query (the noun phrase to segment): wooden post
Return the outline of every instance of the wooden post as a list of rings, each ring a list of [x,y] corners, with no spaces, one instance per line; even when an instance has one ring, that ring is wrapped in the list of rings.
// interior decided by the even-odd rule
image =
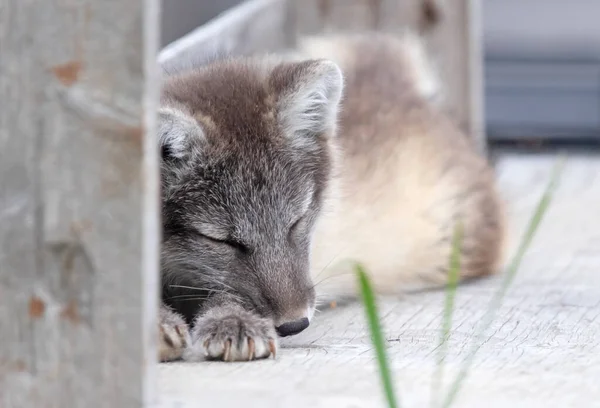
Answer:
[[[159,0],[46,0],[42,1],[0,0],[0,406],[4,408],[23,407],[139,407],[153,399],[158,297],[159,207],[157,148],[154,137],[154,119],[159,85],[155,60],[158,46]]]

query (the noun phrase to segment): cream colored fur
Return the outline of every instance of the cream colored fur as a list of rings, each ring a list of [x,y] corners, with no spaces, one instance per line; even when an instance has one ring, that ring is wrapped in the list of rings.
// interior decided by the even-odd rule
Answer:
[[[329,205],[316,229],[312,255],[312,274],[319,292],[331,298],[354,294],[356,278],[351,261],[358,261],[366,267],[378,292],[384,294],[395,294],[408,290],[437,286],[445,282],[451,247],[450,239],[457,213],[461,215],[465,226],[465,242],[476,242],[479,225],[484,222],[479,206],[481,194],[454,199],[478,183],[486,185],[482,194],[497,199],[492,174],[485,162],[462,140],[459,132],[432,113],[424,102],[425,109],[400,107],[405,118],[397,122],[383,113],[365,123],[340,123],[338,175]],[[401,66],[388,66],[407,78],[410,89],[397,91],[412,93],[433,106],[441,94],[438,76],[434,71],[419,40],[410,34],[389,44],[390,64],[401,60]],[[350,37],[316,38],[304,40],[301,50],[307,58],[325,58],[333,60],[347,73],[359,66],[363,57],[355,48]],[[385,129],[385,155],[374,157],[379,151],[365,151],[363,155],[346,155],[345,150],[349,138],[361,136],[356,129],[361,126],[367,134],[377,121],[396,124]],[[503,247],[503,221],[499,220],[501,226],[497,244]],[[501,256],[491,265],[492,273],[500,268]],[[447,164],[458,160],[465,161],[446,171]],[[476,275],[465,269],[463,277]],[[354,109],[343,104],[342,109]],[[376,161],[378,166],[367,165]],[[354,112],[346,112],[350,118]]]

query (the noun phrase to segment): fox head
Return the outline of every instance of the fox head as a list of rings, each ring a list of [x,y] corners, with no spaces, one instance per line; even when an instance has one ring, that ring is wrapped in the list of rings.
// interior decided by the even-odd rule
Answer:
[[[322,209],[334,168],[336,123],[343,87],[343,76],[338,66],[329,60],[279,61],[247,58],[225,60],[167,78],[163,86],[159,116],[159,134],[162,157],[162,197],[163,243],[161,258],[163,283],[167,292],[173,287],[197,288],[197,300],[216,296],[228,296],[264,317],[272,318],[277,328],[300,320],[310,321],[315,305],[315,293],[309,270],[312,231]],[[187,302],[186,315],[190,319],[202,302]]]

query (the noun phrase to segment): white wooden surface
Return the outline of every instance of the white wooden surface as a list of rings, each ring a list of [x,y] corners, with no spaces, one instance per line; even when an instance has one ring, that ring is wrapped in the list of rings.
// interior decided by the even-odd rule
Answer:
[[[157,149],[153,133],[157,95],[158,0],[65,1],[61,0],[28,1],[4,0],[0,2],[0,389],[1,408],[50,407],[136,407],[152,399],[156,364],[157,289],[159,241]]]
[[[572,156],[567,163],[554,200],[514,283],[488,332],[455,406],[472,408],[489,407],[600,407],[600,157]],[[164,407],[220,406],[225,407],[384,407],[371,344],[360,305],[354,304],[319,313],[310,328],[297,337],[285,341],[277,359],[248,363],[178,363],[161,365],[159,369],[161,400]],[[381,300],[380,307],[395,378],[403,407],[428,407],[444,296],[442,292],[434,291]],[[498,160],[498,178],[509,205],[510,218],[516,243],[549,179],[556,157],[552,155],[524,155],[504,154]],[[458,290],[454,324],[450,338],[447,380],[451,379],[465,356],[476,327],[500,281],[499,277],[461,286]]]

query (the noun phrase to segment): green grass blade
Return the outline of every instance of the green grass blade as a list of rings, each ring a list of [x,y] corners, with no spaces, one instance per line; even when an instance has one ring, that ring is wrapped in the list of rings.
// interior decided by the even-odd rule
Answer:
[[[438,348],[436,370],[432,384],[431,397],[432,395],[432,406],[436,406],[438,400],[435,396],[440,394],[443,383],[444,369],[444,362],[447,356],[448,349],[447,342],[452,326],[454,303],[461,268],[460,264],[461,250],[463,235],[463,226],[460,221],[456,226],[453,236],[451,253],[449,262],[448,279],[446,290],[443,319]]]
[[[467,376],[475,355],[482,345],[479,340],[491,324],[497,310],[500,306],[503,298],[507,290],[514,279],[524,257],[542,220],[545,213],[549,206],[565,161],[563,157],[555,167],[549,183],[530,221],[515,255],[510,263],[501,286],[492,299],[481,323],[479,333],[475,337],[476,340],[470,349],[460,370],[450,388],[443,405],[444,408],[449,407],[454,401],[463,383]]]
[[[382,383],[389,408],[397,408],[398,406],[394,390],[391,372],[388,364],[388,360],[384,343],[384,337],[381,329],[374,295],[369,278],[361,265],[356,265],[356,271],[360,286],[360,290],[366,313],[373,344],[375,348]]]

